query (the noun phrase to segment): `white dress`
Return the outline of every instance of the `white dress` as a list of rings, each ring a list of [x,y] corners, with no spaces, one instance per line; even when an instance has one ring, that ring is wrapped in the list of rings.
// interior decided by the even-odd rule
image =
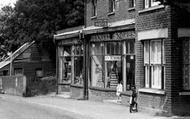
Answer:
[[[118,84],[116,88],[116,95],[119,96],[120,96],[121,92],[122,92],[122,87],[123,89],[122,84]]]

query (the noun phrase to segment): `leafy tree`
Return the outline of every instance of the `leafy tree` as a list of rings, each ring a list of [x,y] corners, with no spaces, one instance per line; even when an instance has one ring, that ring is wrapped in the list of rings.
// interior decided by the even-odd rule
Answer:
[[[2,12],[0,20],[1,24],[2,27],[0,31],[1,33],[1,41],[8,47],[8,51],[12,51],[16,50],[19,46],[26,42],[31,41],[35,41],[40,44],[38,45],[41,46],[46,46],[47,50],[53,54],[55,54],[55,48],[53,45],[53,34],[55,34],[55,31],[63,29],[74,26],[80,25],[84,23],[84,0],[18,0],[16,3],[14,8],[7,6],[3,8],[2,7]],[[54,57],[56,56],[51,56]]]

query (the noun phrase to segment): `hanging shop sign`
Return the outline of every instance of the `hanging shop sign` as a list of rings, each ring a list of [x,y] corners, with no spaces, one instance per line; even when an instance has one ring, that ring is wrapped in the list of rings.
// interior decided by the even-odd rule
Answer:
[[[96,19],[94,22],[94,26],[99,27],[108,27],[108,20],[106,19]]]
[[[105,56],[105,61],[121,61],[121,56]]]

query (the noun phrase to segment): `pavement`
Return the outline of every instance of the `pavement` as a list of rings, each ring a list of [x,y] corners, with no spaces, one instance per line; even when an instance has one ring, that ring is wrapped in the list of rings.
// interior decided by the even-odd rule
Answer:
[[[139,112],[131,113],[129,113],[129,108],[130,107],[119,104],[104,101],[105,102],[99,102],[87,100],[77,100],[68,98],[64,98],[64,96],[61,96],[53,94],[49,95],[32,97],[23,97],[0,94],[0,97],[6,99],[6,98],[11,99],[13,99],[20,102],[21,101],[32,104],[37,105],[44,106],[48,108],[53,108],[58,109],[62,111],[66,111],[80,115],[86,117],[86,119],[190,119],[190,115],[189,117],[183,117],[175,116],[169,117],[159,116],[152,113],[146,113],[140,110]]]

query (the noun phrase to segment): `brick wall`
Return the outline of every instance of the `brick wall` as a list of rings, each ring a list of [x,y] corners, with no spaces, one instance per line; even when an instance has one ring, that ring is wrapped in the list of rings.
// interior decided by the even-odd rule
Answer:
[[[116,91],[114,90],[109,89],[95,88],[90,88],[89,91],[89,100],[99,101],[108,100],[112,100],[117,98],[116,95]]]
[[[159,95],[140,93],[139,99],[140,103],[139,105],[143,107],[147,107],[164,110],[171,114],[176,114],[180,112],[181,114],[188,111],[184,111],[188,109],[189,105],[187,101],[189,101],[186,96],[179,96],[179,93],[182,89],[182,85],[183,81],[182,76],[182,58],[180,53],[181,51],[181,41],[178,40],[177,31],[178,26],[180,26],[179,23],[180,12],[179,11],[175,6],[167,6],[162,8],[151,10],[146,10],[148,11],[143,10],[143,0],[139,0],[138,2],[137,0],[136,25],[136,30],[137,32],[141,31],[157,29],[164,28],[168,28],[168,37],[165,41],[165,54],[166,62],[165,71],[166,69],[165,75],[166,79],[165,80],[165,91],[166,95],[160,96],[162,95]],[[144,79],[145,81],[144,74],[143,53],[143,45],[142,41],[140,41],[136,40],[136,82],[137,88],[143,88],[144,86]],[[184,106],[184,105],[188,105],[188,106]]]
[[[89,2],[87,4],[87,9],[86,7],[87,11],[86,9],[87,12],[86,17],[87,23],[87,27],[90,26],[94,25],[94,20],[97,19],[108,19],[109,22],[113,22],[123,20],[134,18],[135,18],[135,9],[129,10],[129,0],[117,0],[116,5],[116,10],[114,14],[110,15],[108,15],[108,8],[109,8],[108,4],[108,0],[97,0],[97,17],[95,18],[91,18],[92,16],[91,12],[92,14],[91,1],[93,0],[89,0]]]

